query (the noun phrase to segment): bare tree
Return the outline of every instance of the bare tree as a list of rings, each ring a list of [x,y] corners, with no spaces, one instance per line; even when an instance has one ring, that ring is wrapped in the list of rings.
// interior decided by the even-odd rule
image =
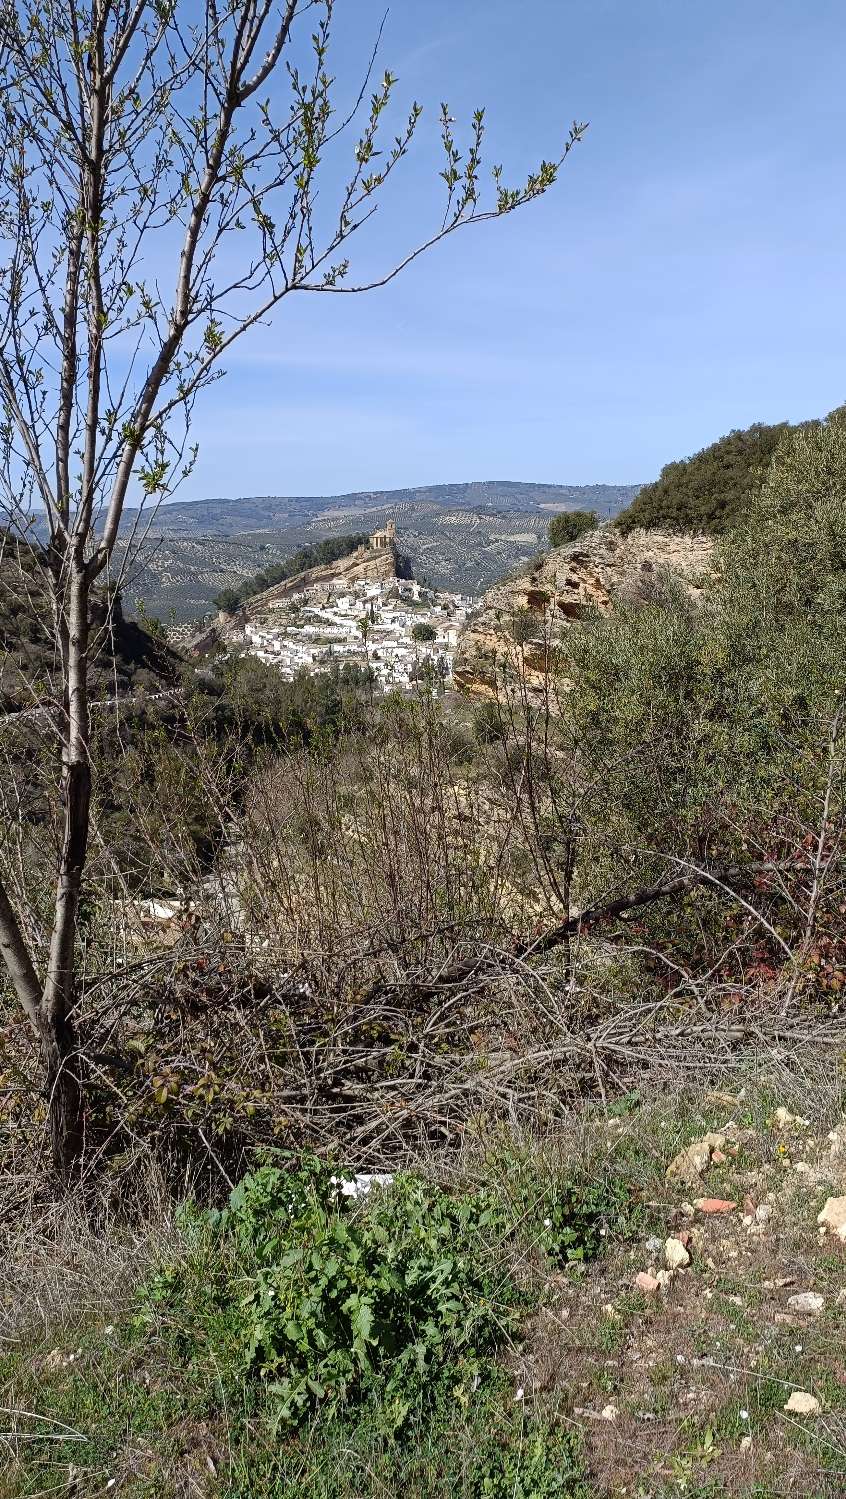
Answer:
[[[347,244],[375,212],[379,194],[409,152],[422,112],[416,102],[386,149],[379,146],[392,111],[395,79],[389,72],[372,84],[376,50],[347,108],[340,107],[328,60],[335,0],[210,0],[199,6],[167,0],[6,0],[0,22],[4,90],[0,111],[0,495],[10,521],[29,526],[34,506],[44,508],[49,535],[43,558],[62,689],[53,724],[60,752],[63,834],[58,852],[52,930],[42,952],[29,943],[8,888],[0,884],[0,947],[9,978],[37,1036],[46,1073],[54,1165],[64,1179],[72,1173],[83,1144],[83,1074],[74,1024],[79,902],[87,856],[92,780],[89,689],[92,590],[115,575],[119,530],[130,493],[155,502],[191,470],[190,419],[196,396],[222,373],[221,356],[292,292],[349,294],[383,286],[427,249],[463,226],[508,213],[546,192],[585,127],[573,125],[557,161],[545,162],[516,189],[506,186],[496,165],[487,201],[481,192],[484,111],[473,114],[466,148],[459,147],[447,106],[440,110],[445,206],[438,222],[391,265],[354,279]],[[333,152],[350,163],[328,207],[334,170],[324,169]]]

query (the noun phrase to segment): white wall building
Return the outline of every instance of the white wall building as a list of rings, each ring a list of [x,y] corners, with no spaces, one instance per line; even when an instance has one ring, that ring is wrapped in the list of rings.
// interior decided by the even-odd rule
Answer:
[[[352,586],[342,577],[319,589],[309,590],[273,607],[272,618],[245,625],[245,649],[273,665],[289,680],[300,671],[324,671],[350,661],[373,671],[377,681],[385,685],[409,685],[429,668],[447,681],[452,674],[452,661],[462,626],[475,602],[471,598],[425,588],[413,580],[360,581]],[[414,640],[414,626],[425,625],[434,633],[431,640]]]

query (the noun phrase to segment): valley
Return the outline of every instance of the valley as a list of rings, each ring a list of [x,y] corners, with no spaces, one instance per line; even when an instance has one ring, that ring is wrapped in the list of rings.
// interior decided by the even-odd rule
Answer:
[[[138,556],[125,540],[118,548],[126,568],[125,605],[130,614],[142,607],[171,627],[201,619],[212,610],[214,597],[223,589],[240,583],[271,563],[287,559],[301,547],[353,531],[372,532],[392,518],[402,533],[403,545],[417,579],[437,589],[477,595],[545,547],[549,518],[561,509],[593,508],[601,520],[614,517],[635,495],[639,486],[585,486],[500,484],[437,485],[426,488],[308,499],[248,499],[175,503],[162,507],[150,521],[148,536]],[[131,535],[138,513],[131,513],[123,534]]]
[[[0,1499],[845,1499],[846,1470],[846,409],[842,397],[842,201],[835,167],[846,125],[841,7],[582,4],[372,4],[367,0],[4,0],[0,171],[0,1261]]]

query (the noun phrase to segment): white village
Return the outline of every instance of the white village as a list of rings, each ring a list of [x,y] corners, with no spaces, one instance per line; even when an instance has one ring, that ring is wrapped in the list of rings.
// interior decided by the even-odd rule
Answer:
[[[461,629],[477,602],[473,597],[442,591],[396,575],[396,527],[392,521],[369,538],[368,552],[377,564],[383,560],[388,568],[375,567],[371,575],[351,576],[345,559],[337,564],[337,575],[328,575],[322,570],[318,581],[303,580],[303,587],[266,600],[259,615],[244,621],[242,649],[276,668],[286,680],[302,672],[310,673],[351,666],[369,670],[373,681],[383,687],[405,687],[426,679],[447,683],[452,678],[453,660]]]

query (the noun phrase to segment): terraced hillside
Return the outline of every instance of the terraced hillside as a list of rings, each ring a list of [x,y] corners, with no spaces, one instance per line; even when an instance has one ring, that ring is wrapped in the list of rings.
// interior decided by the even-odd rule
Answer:
[[[374,531],[392,517],[397,523],[401,550],[411,560],[414,576],[441,589],[481,595],[492,583],[544,548],[551,509],[472,509],[446,506],[432,501],[401,500],[392,504],[361,508],[328,508],[322,513],[280,529],[270,526],[234,534],[184,535],[177,530],[150,538],[133,570],[131,586],[126,589],[127,606],[142,600],[148,612],[176,624],[200,619],[213,608],[212,600],[224,587],[233,586],[262,570],[271,562],[287,559],[301,546],[351,531]],[[172,511],[162,512],[162,526]]]
[[[130,564],[124,595],[126,612],[137,614],[141,609],[170,623],[186,623],[200,619],[213,608],[212,600],[224,587],[237,585],[253,577],[271,563],[285,561],[301,543],[281,538],[237,538],[209,536],[205,537],[150,537]]]
[[[353,513],[392,510],[404,505],[431,505],[451,509],[553,513],[558,509],[594,508],[603,520],[612,517],[631,502],[640,486],[598,484],[585,486],[489,480],[413,487],[382,491],[364,491],[332,496],[261,496],[203,500],[170,504],[160,510],[153,527],[154,534],[176,536],[203,536],[211,534],[235,537],[267,530],[277,532],[335,515],[349,518]],[[125,523],[128,530],[138,513],[128,510]]]

